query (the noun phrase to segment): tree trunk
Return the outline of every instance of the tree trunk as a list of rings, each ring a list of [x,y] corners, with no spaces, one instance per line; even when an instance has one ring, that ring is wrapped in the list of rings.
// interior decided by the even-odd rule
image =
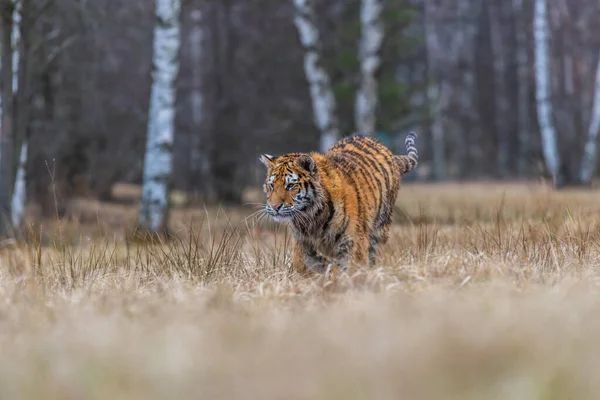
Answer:
[[[139,223],[142,229],[152,232],[158,232],[166,227],[168,219],[169,203],[169,186],[172,170],[172,152],[174,132],[174,122],[175,82],[179,68],[178,56],[180,44],[180,0],[156,0],[156,24],[154,30],[153,74],[146,149],[144,164],[143,189],[139,218]]]
[[[432,148],[433,158],[433,171],[434,179],[440,181],[445,180],[446,175],[445,142],[444,125],[443,120],[446,108],[449,101],[449,89],[440,74],[440,67],[434,58],[442,51],[438,39],[433,17],[434,6],[430,0],[425,0],[425,29],[427,53],[427,63],[429,82],[430,87],[427,92],[431,125]]]
[[[600,127],[600,55],[599,57],[596,70],[594,100],[592,108],[590,124],[589,125],[585,147],[580,169],[580,181],[584,184],[590,184],[594,174],[596,166],[597,154],[597,140]]]
[[[535,0],[534,17],[534,48],[536,80],[536,98],[538,119],[541,133],[543,153],[547,169],[552,177],[556,187],[560,187],[564,184],[562,174],[560,170],[560,157],[557,146],[557,139],[556,132],[552,118],[553,114],[551,96],[550,66],[549,61],[549,38],[547,0]]]
[[[314,0],[293,0],[295,8],[294,22],[298,31],[301,44],[304,51],[304,69],[310,89],[315,124],[320,132],[320,151],[325,152],[339,139],[339,122],[337,118],[336,103],[328,74],[322,62],[320,51],[321,45],[319,34],[316,23],[316,16],[314,8]]]
[[[381,0],[362,0],[360,15],[362,35],[360,43],[359,52],[361,76],[361,84],[356,98],[355,109],[355,121],[357,129],[360,133],[371,135],[375,133],[376,125],[376,110],[378,102],[378,88],[376,74],[381,63],[380,53],[384,35],[383,23],[381,18],[382,8],[382,4]]]
[[[240,166],[240,160],[243,156],[244,141],[240,137],[239,119],[241,106],[237,89],[237,85],[240,79],[236,65],[236,61],[240,46],[241,39],[238,35],[235,24],[235,8],[234,0],[223,0],[213,3],[210,19],[211,23],[211,35],[213,39],[211,56],[213,65],[212,116],[213,125],[212,154],[210,163],[215,200],[224,205],[238,205],[242,203],[246,180],[239,178],[243,173]]]
[[[206,50],[204,29],[205,19],[202,9],[196,8],[191,13],[192,26],[190,32],[189,42],[191,59],[193,65],[192,74],[191,106],[192,110],[192,121],[193,125],[190,146],[189,167],[191,180],[190,186],[195,192],[198,188],[205,196],[211,197],[212,193],[212,186],[209,180],[209,165],[203,141],[204,115],[205,111],[204,90],[204,85],[202,81],[203,71],[203,51]]]
[[[522,177],[526,176],[529,168],[530,137],[529,92],[529,69],[530,67],[528,49],[528,40],[526,30],[526,25],[524,15],[524,0],[513,0],[513,9],[515,21],[516,53],[518,89],[518,106],[517,121],[518,131],[517,135],[518,149],[518,158],[517,165],[518,175]]]
[[[508,125],[508,120],[510,111],[506,78],[506,54],[503,33],[503,23],[502,18],[503,14],[502,5],[497,2],[492,2],[489,4],[486,3],[490,24],[493,60],[495,103],[495,123],[497,135],[497,167],[499,176],[506,177],[510,175],[509,166],[510,141]]]
[[[561,133],[557,139],[559,148],[564,156],[561,160],[561,166],[562,176],[565,182],[572,183],[578,182],[580,177],[581,156],[577,157],[568,156],[573,153],[578,154],[581,150],[585,141],[585,128],[579,124],[579,115],[582,105],[578,104],[580,98],[574,90],[575,86],[573,71],[573,58],[578,58],[577,47],[572,45],[580,39],[573,33],[577,30],[568,10],[561,0],[551,2],[552,7],[549,11],[549,20],[552,21],[550,31],[553,36],[551,51],[552,86],[555,100],[553,104],[556,131]],[[590,95],[589,102],[593,101]],[[584,51],[589,55],[589,51]]]
[[[477,87],[476,64],[477,40],[482,9],[481,0],[461,0],[458,5],[457,13],[462,23],[455,34],[454,43],[452,53],[456,52],[455,61],[460,78],[457,76],[455,87],[461,88],[456,91],[457,103],[460,108],[460,112],[455,118],[459,119],[457,139],[457,145],[453,146],[459,177],[472,176],[478,172],[472,169],[473,162],[481,160],[481,150],[479,142],[481,141],[481,130],[480,117],[477,111]],[[469,143],[472,145],[466,146],[462,143]]]
[[[19,12],[18,3],[5,2],[2,12],[2,29],[0,41],[2,54],[0,58],[1,62],[1,72],[3,105],[1,118],[2,120],[0,136],[0,235],[5,235],[9,232],[11,211],[10,207],[13,171],[13,165],[14,103],[14,92],[13,87],[15,74],[19,72],[14,70],[15,63],[12,58],[18,57],[18,48],[14,41],[19,39],[14,33],[19,30]]]
[[[14,226],[18,226],[22,223],[22,219],[24,214],[26,202],[26,179],[25,170],[27,162],[28,150],[27,140],[25,140],[21,147],[18,168],[13,193],[11,204],[11,212],[12,222]]]
[[[13,99],[19,99],[17,110],[19,116],[23,116],[25,110],[20,107],[26,108],[30,106],[24,100],[26,96],[19,95],[19,90],[27,90],[19,86],[20,78],[20,74],[26,76],[26,82],[28,82],[28,74],[24,74],[23,65],[20,51],[25,48],[21,44],[21,37],[22,15],[23,5],[21,0],[13,11],[12,42],[12,85]],[[19,160],[17,167],[17,173],[14,182],[11,201],[11,218],[13,226],[20,226],[25,209],[26,195],[25,169],[27,161],[27,145],[26,138],[23,136],[23,142],[21,146]],[[13,129],[12,138],[14,143],[18,141],[18,129],[25,134],[26,130],[27,118],[18,118],[16,114],[13,119],[17,122],[12,126],[17,129]],[[27,57],[27,52],[24,52],[23,56]]]

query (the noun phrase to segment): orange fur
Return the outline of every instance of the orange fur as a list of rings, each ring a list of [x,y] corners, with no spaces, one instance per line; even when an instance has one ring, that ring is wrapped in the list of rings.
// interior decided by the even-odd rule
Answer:
[[[274,219],[290,222],[295,243],[292,265],[295,270],[302,273],[307,268],[323,272],[329,264],[338,264],[343,270],[350,264],[360,266],[375,264],[379,246],[387,242],[395,203],[402,175],[413,170],[417,166],[418,154],[414,145],[415,135],[411,132],[406,138],[407,156],[395,156],[382,144],[370,136],[351,136],[338,141],[326,154],[312,153],[292,153],[276,157],[264,155],[260,158],[268,169],[264,189],[267,196],[266,210]]]

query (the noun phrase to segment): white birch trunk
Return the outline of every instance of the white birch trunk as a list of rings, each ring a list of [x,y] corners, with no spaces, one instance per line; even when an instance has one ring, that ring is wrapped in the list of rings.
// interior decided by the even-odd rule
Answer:
[[[535,0],[534,17],[534,49],[536,80],[536,99],[539,124],[541,133],[543,154],[547,168],[554,180],[555,185],[560,186],[562,177],[559,174],[560,158],[557,146],[557,140],[556,131],[552,119],[551,85],[550,76],[549,51],[549,38],[547,0]]]
[[[360,17],[361,23],[361,38],[359,50],[361,77],[361,84],[356,97],[355,110],[355,121],[357,129],[361,133],[371,135],[375,133],[376,123],[376,110],[378,103],[378,98],[377,94],[378,86],[375,75],[381,63],[380,53],[384,35],[383,23],[381,16],[383,7],[381,0],[362,0],[361,5]]]
[[[530,65],[529,60],[527,35],[523,16],[524,12],[524,0],[513,0],[513,8],[516,21],[516,57],[517,63],[518,95],[518,114],[517,118],[518,124],[518,133],[517,135],[519,147],[518,161],[517,165],[518,173],[522,177],[526,175],[528,163],[528,158],[530,146],[530,126],[529,103],[529,71]]]
[[[175,82],[179,69],[178,55],[180,46],[180,0],[156,0],[153,59],[152,88],[151,93],[146,150],[144,163],[143,190],[139,219],[140,226],[149,231],[156,232],[166,227],[169,203],[168,194],[169,183],[172,172],[172,152],[174,132],[175,96]]]
[[[293,0],[295,11],[294,22],[299,34],[300,41],[304,51],[304,68],[307,80],[309,85],[313,108],[314,121],[321,134],[320,151],[325,152],[338,140],[339,132],[335,98],[331,86],[329,77],[323,65],[319,52],[321,44],[317,27],[313,0]]]
[[[591,115],[583,157],[580,169],[580,180],[582,183],[589,184],[595,171],[597,156],[597,145],[598,135],[600,128],[600,55],[599,57],[596,72],[594,97]]]
[[[27,162],[28,150],[28,145],[25,139],[21,147],[17,172],[11,203],[11,212],[12,222],[14,226],[19,226],[22,222],[23,216],[25,211],[26,197],[26,181],[25,170]]]
[[[10,46],[12,53],[12,63],[11,67],[12,79],[12,92],[14,96],[18,90],[18,81],[19,51],[18,44],[20,40],[20,0],[15,0],[12,16],[12,23],[10,41]],[[0,92],[0,132],[2,132],[2,126],[4,110],[2,100],[3,100]],[[2,59],[0,53],[0,68],[2,68]],[[6,46],[6,43],[0,43],[0,46]]]
[[[23,142],[21,147],[16,177],[11,200],[11,218],[13,225],[17,226],[21,224],[24,213],[26,201],[26,190],[25,171],[27,160],[27,139],[23,137]],[[11,35],[12,57],[12,88],[13,98],[17,98],[19,87],[20,57],[20,40],[21,18],[21,12],[22,6],[21,1],[16,0],[12,18],[13,22]],[[14,140],[18,140],[15,136]]]

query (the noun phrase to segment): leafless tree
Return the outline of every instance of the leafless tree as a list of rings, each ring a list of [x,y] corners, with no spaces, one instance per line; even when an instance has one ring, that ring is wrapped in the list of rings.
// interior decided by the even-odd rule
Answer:
[[[210,166],[205,144],[203,140],[205,136],[203,132],[206,127],[205,118],[206,111],[205,100],[206,86],[203,82],[204,71],[202,67],[206,64],[203,55],[207,49],[206,43],[207,11],[203,4],[199,4],[190,11],[191,26],[189,30],[188,41],[192,69],[191,74],[192,89],[190,94],[191,112],[192,119],[191,138],[189,145],[189,174],[194,183],[190,187],[192,192],[198,189],[208,198],[212,197],[212,186],[210,182]]]
[[[589,125],[580,172],[580,179],[582,183],[589,185],[594,174],[597,161],[597,147],[598,135],[600,128],[600,56],[597,63],[594,93],[594,98],[592,107],[591,118]]]
[[[259,0],[185,1],[182,5],[179,77],[174,88],[173,187],[190,192],[197,200],[242,204],[246,188],[259,184],[263,178],[257,155],[325,149],[336,139],[357,129],[375,134],[391,148],[401,143],[407,129],[422,129],[421,169],[414,179],[537,178],[539,164],[561,184],[592,182],[597,172],[596,135],[598,40],[593,34],[600,8],[593,0],[559,0],[545,3],[545,29],[536,30],[534,14],[541,1],[424,0],[384,1],[351,0],[266,2]],[[147,129],[149,122],[155,0],[96,0],[90,3],[65,0],[22,0],[18,70],[18,79],[13,85],[13,46],[7,46],[13,31],[13,0],[0,0],[1,12],[0,133],[0,178],[7,175],[3,212],[19,221],[24,199],[48,218],[67,211],[70,198],[87,195],[113,202],[113,184],[119,180],[143,185]],[[365,11],[368,4],[376,5],[374,14]],[[359,109],[370,116],[357,119]]]
[[[371,135],[375,133],[376,123],[376,109],[378,102],[378,90],[376,74],[381,62],[381,48],[384,37],[384,29],[381,15],[383,10],[383,5],[381,0],[361,0],[361,7],[360,15],[361,27],[361,37],[359,49],[360,66],[361,74],[361,83],[356,97],[355,114],[355,118],[357,130],[362,133]]]
[[[548,13],[547,0],[535,0],[534,19],[535,57],[536,83],[536,96],[539,124],[541,132],[543,151],[547,169],[557,186],[562,186],[563,182],[563,178],[560,169],[560,157],[557,145],[557,137],[552,115],[553,111],[550,73],[549,44]]]
[[[304,67],[312,98],[314,119],[321,135],[320,150],[324,152],[335,143],[339,136],[339,132],[335,98],[331,86],[329,76],[323,64],[320,52],[321,46],[320,36],[318,31],[314,6],[314,0],[293,0],[296,9],[294,19],[305,55],[304,62]]]
[[[156,25],[154,33],[153,77],[148,128],[148,133],[144,166],[144,173],[143,192],[140,209],[139,224],[143,229],[153,232],[157,232],[166,227],[169,209],[169,187],[172,170],[172,149],[174,133],[175,95],[175,81],[179,68],[180,28],[180,13],[181,5],[180,0],[156,0]]]
[[[18,44],[18,38],[20,15],[20,4],[12,0],[5,0],[2,4],[2,13],[0,45],[1,45],[1,69],[0,80],[2,84],[2,119],[0,137],[0,235],[6,235],[10,228],[11,204],[13,165],[14,106],[15,77],[19,73],[15,68],[18,64],[18,52],[15,40]]]

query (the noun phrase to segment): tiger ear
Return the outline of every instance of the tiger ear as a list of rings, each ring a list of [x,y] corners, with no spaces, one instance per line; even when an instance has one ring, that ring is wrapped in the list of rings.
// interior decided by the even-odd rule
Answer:
[[[316,171],[317,166],[315,161],[311,156],[307,154],[304,154],[299,157],[297,161],[297,165],[302,168],[309,172],[310,174],[314,174]]]
[[[264,164],[267,168],[270,168],[274,166],[275,164],[275,158],[277,158],[267,154],[262,154],[260,158],[259,159],[263,165]]]

